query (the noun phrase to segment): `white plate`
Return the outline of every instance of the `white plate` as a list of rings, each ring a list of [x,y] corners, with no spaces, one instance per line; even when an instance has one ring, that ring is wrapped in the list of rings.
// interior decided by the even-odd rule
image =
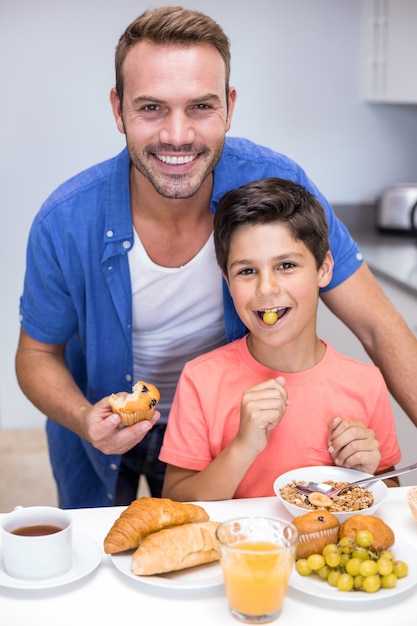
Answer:
[[[73,566],[66,574],[53,578],[38,580],[25,580],[16,578],[8,575],[4,568],[2,559],[0,559],[0,586],[18,589],[46,589],[63,586],[83,578],[97,568],[101,561],[102,557],[102,552],[101,548],[95,540],[87,535],[74,531],[73,540]]]
[[[409,568],[407,576],[397,581],[397,586],[392,589],[381,589],[374,593],[369,593],[362,591],[342,592],[325,581],[321,579],[316,575],[302,576],[294,569],[291,575],[289,583],[289,587],[311,596],[324,599],[345,602],[365,602],[376,601],[394,597],[405,592],[417,584],[417,550],[404,542],[397,540],[391,549],[394,553],[397,560],[402,560],[408,564]]]
[[[118,570],[136,582],[156,587],[161,587],[175,589],[206,589],[223,585],[223,579],[219,561],[181,570],[152,576],[136,576],[131,570],[131,565],[133,550],[128,552],[112,555],[111,558],[114,565]]]

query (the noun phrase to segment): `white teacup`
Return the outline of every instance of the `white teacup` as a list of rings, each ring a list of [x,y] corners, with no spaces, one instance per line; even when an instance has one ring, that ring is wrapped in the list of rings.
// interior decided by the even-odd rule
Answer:
[[[73,564],[72,527],[72,519],[69,513],[59,508],[43,506],[19,507],[2,518],[0,523],[3,565],[5,570],[9,575],[19,579],[36,580],[53,578],[67,573]]]

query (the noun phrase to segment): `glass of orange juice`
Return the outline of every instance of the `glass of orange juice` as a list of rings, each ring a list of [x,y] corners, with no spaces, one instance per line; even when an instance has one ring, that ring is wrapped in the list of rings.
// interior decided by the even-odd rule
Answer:
[[[253,516],[238,518],[226,521],[217,528],[216,534],[220,549],[220,558],[226,594],[231,614],[242,622],[259,624],[272,621],[278,618],[281,612],[295,558],[295,554],[298,537],[298,532],[295,526],[284,520],[274,518]]]

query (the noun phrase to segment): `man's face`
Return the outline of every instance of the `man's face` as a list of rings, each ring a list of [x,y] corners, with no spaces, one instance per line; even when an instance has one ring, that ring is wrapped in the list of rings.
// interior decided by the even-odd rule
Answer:
[[[226,100],[224,62],[216,49],[207,44],[192,45],[187,47],[179,45],[156,45],[144,40],[130,50],[126,58],[123,69],[124,83],[123,109],[113,89],[112,94],[113,110],[119,130],[126,134],[127,147],[134,167],[150,182],[158,193],[167,198],[184,199],[195,195],[204,181],[212,172],[222,153],[225,133],[229,131],[236,93],[232,88]]]

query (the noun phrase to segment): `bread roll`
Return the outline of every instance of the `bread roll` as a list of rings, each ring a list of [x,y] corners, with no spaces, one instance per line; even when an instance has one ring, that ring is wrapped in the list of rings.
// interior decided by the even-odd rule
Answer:
[[[393,530],[380,518],[370,515],[357,514],[350,517],[341,524],[339,528],[339,539],[346,537],[355,538],[356,534],[359,530],[368,530],[372,533],[373,541],[370,548],[379,551],[387,550],[393,546],[395,539]]]
[[[179,570],[218,560],[219,554],[215,535],[215,531],[219,523],[211,521],[204,522],[190,523],[161,530],[146,537],[140,544],[132,556],[132,572],[136,575],[146,576]]]
[[[158,498],[142,497],[134,501],[123,511],[110,530],[104,540],[104,549],[106,553],[112,554],[136,548],[144,537],[161,529],[191,522],[207,521],[209,517],[205,510],[200,506],[189,503],[176,502],[167,498]]]
[[[131,394],[123,395],[112,394],[109,398],[109,402],[113,412],[119,415],[124,426],[130,426],[142,420],[150,420],[154,414],[156,406],[160,399],[160,391],[153,385],[139,380],[134,386]]]

